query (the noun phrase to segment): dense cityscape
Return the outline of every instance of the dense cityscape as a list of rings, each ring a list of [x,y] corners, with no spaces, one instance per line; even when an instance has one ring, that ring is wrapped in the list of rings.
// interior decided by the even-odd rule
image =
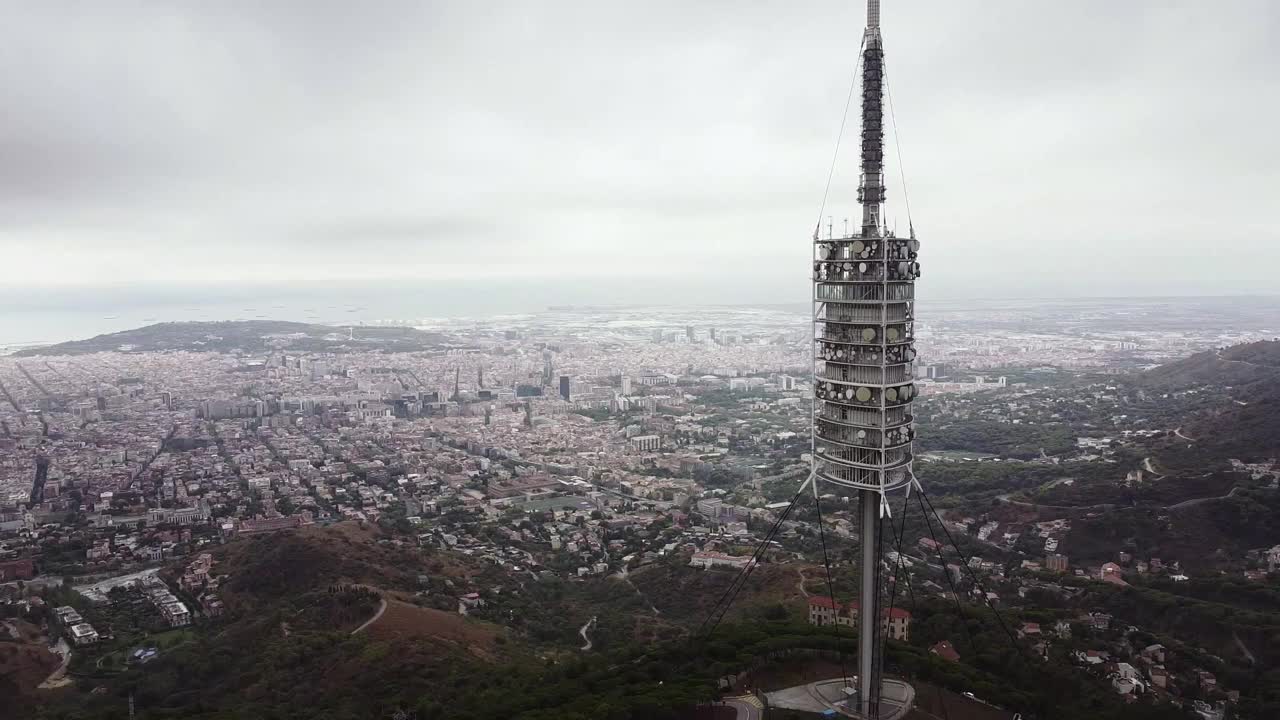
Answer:
[[[805,316],[782,308],[706,308],[681,313],[652,308],[559,308],[542,313],[420,328],[437,347],[389,351],[375,327],[312,328],[337,345],[324,353],[294,350],[315,340],[304,330],[194,324],[169,349],[140,351],[126,337],[104,336],[65,355],[58,345],[0,357],[4,594],[12,634],[45,637],[58,660],[40,687],[71,684],[87,664],[124,671],[164,651],[165,627],[207,631],[253,605],[240,591],[226,593],[229,567],[220,549],[253,539],[355,524],[416,553],[456,557],[475,569],[446,583],[421,572],[417,588],[380,587],[401,614],[428,608],[500,625],[554,646],[569,631],[588,648],[621,641],[619,621],[579,615],[568,628],[534,627],[518,595],[531,584],[628,582],[658,622],[679,626],[681,609],[646,587],[656,572],[732,573],[757,563],[796,577],[783,607],[816,625],[857,624],[841,590],[829,594],[813,555],[819,517],[804,509],[786,519],[768,555],[751,554],[808,470],[810,397]],[[984,329],[942,312],[919,329],[922,443],[917,470],[941,505],[939,524],[965,541],[955,557],[917,520],[905,525],[890,562],[906,569],[922,596],[1003,607],[1034,654],[1061,653],[1082,672],[1106,677],[1120,696],[1144,695],[1218,717],[1241,690],[1215,678],[1209,648],[1157,643],[1158,631],[1081,602],[1085,580],[1121,586],[1134,582],[1183,582],[1225,572],[1264,584],[1280,563],[1280,544],[1228,556],[1172,555],[1169,547],[1098,547],[1079,526],[1101,522],[1097,513],[1079,514],[1072,486],[1094,481],[1114,492],[1139,493],[1177,471],[1153,465],[1152,442],[1193,437],[1138,401],[1132,379],[1181,357],[1274,336],[1266,326],[1217,333],[1188,318],[1165,327],[1142,320],[1147,304],[1130,301],[1109,312],[1087,305],[1021,308]],[[845,548],[858,536],[849,498],[826,494],[825,542]],[[1169,508],[1236,491],[1212,479],[1171,489]],[[955,660],[967,652],[965,638],[929,630],[930,652]],[[1236,461],[1254,488],[1276,488],[1274,463]],[[913,613],[900,605],[886,635],[910,643]],[[41,592],[72,587],[82,601],[42,609]],[[1218,311],[1189,300],[1180,305],[1189,318]],[[1052,623],[1031,601],[1056,596]],[[1177,302],[1155,308],[1167,319]]]

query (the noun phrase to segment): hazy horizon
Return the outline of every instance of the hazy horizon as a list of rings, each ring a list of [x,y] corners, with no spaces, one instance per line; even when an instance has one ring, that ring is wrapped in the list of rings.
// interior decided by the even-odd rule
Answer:
[[[501,315],[541,313],[553,306],[676,309],[694,307],[793,307],[804,313],[810,305],[808,297],[731,297],[704,293],[699,301],[687,302],[648,288],[613,288],[612,292],[583,293],[584,287],[569,290],[559,283],[528,283],[519,292],[482,292],[478,297],[465,286],[445,287],[429,284],[420,287],[308,288],[239,288],[237,292],[172,287],[166,291],[126,289],[64,291],[23,296],[20,291],[0,290],[0,300],[8,310],[0,315],[0,345],[42,344],[62,342],[131,329],[158,322],[215,321],[264,319],[346,325],[431,318],[488,318]],[[1111,296],[1093,295],[1028,297],[983,295],[947,297],[929,293],[919,301],[922,310],[970,302],[983,304],[1024,303],[1030,308],[1053,303],[1084,304],[1109,301],[1141,303],[1175,302],[1229,311],[1234,299],[1263,299],[1280,314],[1280,294],[1159,296]],[[1254,316],[1267,314],[1264,307]]]

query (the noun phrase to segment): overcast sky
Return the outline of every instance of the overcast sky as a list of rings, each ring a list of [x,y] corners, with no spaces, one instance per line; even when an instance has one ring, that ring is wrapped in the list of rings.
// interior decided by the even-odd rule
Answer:
[[[810,242],[863,24],[862,2],[631,1],[527,2],[106,1],[6,3],[0,35],[0,247],[10,290],[67,292],[107,286],[219,288],[425,282],[516,291],[523,282],[560,289],[561,302],[608,302],[612,286],[626,302],[652,287],[664,302],[804,300]],[[922,241],[925,297],[1273,293],[1280,285],[1280,140],[1280,2],[1028,2],[1024,0],[886,0],[883,18],[889,76],[916,229]],[[853,108],[829,206],[837,228],[855,214],[857,108]],[[891,136],[888,218],[905,231],[907,215]]]

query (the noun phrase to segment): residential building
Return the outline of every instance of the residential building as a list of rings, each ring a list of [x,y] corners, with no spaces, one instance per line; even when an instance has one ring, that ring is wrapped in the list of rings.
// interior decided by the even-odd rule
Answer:
[[[81,622],[70,627],[70,635],[75,645],[80,646],[89,645],[98,642],[100,638],[97,632],[90,624]]]
[[[808,600],[809,614],[809,622],[814,625],[821,626],[834,624],[857,627],[858,606],[855,602],[847,604],[836,602],[825,596],[810,596]],[[897,607],[884,609],[882,615],[882,631],[888,638],[904,641],[908,640],[911,615],[909,611]]]
[[[723,553],[712,551],[697,551],[692,556],[690,566],[708,569],[715,567],[728,567],[738,569],[747,567],[753,563],[751,556],[733,556]]]
[[[630,439],[629,444],[633,450],[642,451],[654,451],[660,449],[661,443],[661,437],[657,435],[641,435]]]

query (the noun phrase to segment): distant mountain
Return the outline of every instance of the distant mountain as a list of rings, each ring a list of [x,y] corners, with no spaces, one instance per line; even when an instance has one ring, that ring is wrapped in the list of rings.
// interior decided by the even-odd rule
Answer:
[[[180,350],[199,351],[263,351],[275,348],[288,348],[295,351],[330,352],[358,350],[412,351],[429,349],[452,343],[448,337],[404,327],[332,326],[287,321],[251,320],[243,321],[161,323],[81,340],[22,350],[15,356],[75,355],[109,351],[148,352]]]

